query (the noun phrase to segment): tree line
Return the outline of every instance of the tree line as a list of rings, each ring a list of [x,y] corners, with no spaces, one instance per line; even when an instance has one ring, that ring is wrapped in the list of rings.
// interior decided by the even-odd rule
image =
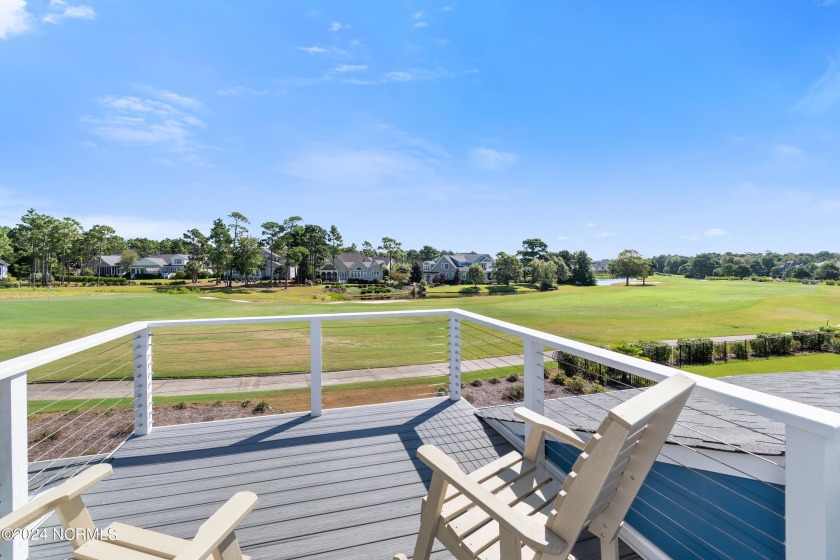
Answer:
[[[591,286],[597,283],[592,266],[592,261],[586,251],[582,250],[571,252],[567,250],[549,251],[546,243],[538,238],[529,238],[522,241],[522,247],[514,256],[503,252],[497,253],[494,265],[493,280],[508,285],[512,282],[528,281],[539,286],[541,290],[549,290],[560,284],[567,284],[579,286]]]
[[[341,252],[357,252],[370,257],[379,256],[389,258],[389,263],[434,260],[453,251],[440,250],[426,244],[420,249],[403,250],[402,243],[391,237],[383,237],[377,246],[365,240],[360,248],[354,243],[346,246],[336,225],[326,228],[316,224],[305,224],[300,216],[291,216],[280,221],[268,221],[255,228],[244,214],[236,212],[214,220],[208,230],[190,229],[179,238],[151,239],[140,237],[123,239],[110,225],[98,224],[86,230],[77,219],[69,217],[61,219],[30,209],[13,228],[0,226],[0,257],[10,264],[13,275],[45,286],[50,283],[67,284],[72,273],[95,276],[98,282],[101,271],[99,265],[84,271],[86,263],[100,261],[104,255],[120,255],[118,266],[129,273],[131,266],[146,257],[167,254],[183,254],[191,256],[185,270],[195,283],[207,268],[212,271],[217,283],[225,282],[231,286],[235,271],[247,282],[267,265],[272,286],[278,277],[283,277],[288,287],[291,266],[296,269],[295,279],[301,283],[318,278],[318,270],[326,260],[336,258]],[[274,262],[282,262],[286,270],[274,270]],[[275,258],[267,258],[263,250],[271,251]]]

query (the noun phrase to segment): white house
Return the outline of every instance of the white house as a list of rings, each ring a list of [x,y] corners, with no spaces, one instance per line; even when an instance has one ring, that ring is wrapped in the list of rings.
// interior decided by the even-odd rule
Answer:
[[[443,274],[446,280],[453,280],[455,275],[455,270],[459,271],[461,280],[465,282],[466,274],[471,265],[477,264],[484,270],[488,280],[491,279],[494,266],[494,260],[492,256],[488,254],[471,253],[459,253],[451,255],[443,255],[435,261],[426,261],[422,263],[423,275],[424,279],[428,282],[432,282],[438,275]]]
[[[384,270],[388,268],[388,260],[383,257],[370,257],[357,253],[341,253],[334,259],[330,259],[321,266],[319,274],[322,281],[348,283],[356,280],[371,281],[384,280]]]
[[[0,279],[8,277],[8,271],[9,263],[6,262],[1,259],[0,260]]]
[[[186,265],[190,261],[190,256],[185,254],[168,254],[145,257],[132,264],[131,269],[132,277],[139,274],[150,275],[158,275],[163,277],[167,277],[176,273],[184,270]]]

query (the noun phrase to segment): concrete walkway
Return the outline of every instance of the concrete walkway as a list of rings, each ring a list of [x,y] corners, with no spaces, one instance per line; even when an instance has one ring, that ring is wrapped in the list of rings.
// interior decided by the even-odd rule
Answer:
[[[280,390],[284,389],[305,388],[310,386],[308,373],[290,373],[271,375],[177,379],[153,379],[153,396],[174,396]],[[40,400],[55,401],[67,399],[82,399],[112,397],[126,397],[132,395],[132,382],[112,380],[28,384],[28,400]],[[322,374],[323,386],[361,382],[449,375],[449,363],[429,364],[328,372]],[[469,372],[524,364],[523,355],[516,355],[465,361],[462,362],[462,372]]]

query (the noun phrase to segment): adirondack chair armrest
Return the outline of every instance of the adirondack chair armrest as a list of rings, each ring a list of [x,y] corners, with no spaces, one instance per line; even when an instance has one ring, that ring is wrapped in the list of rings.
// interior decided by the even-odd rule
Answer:
[[[524,407],[517,407],[514,411],[514,416],[543,432],[551,435],[562,442],[570,444],[581,450],[585,447],[586,443],[569,428]]]
[[[45,492],[36,497],[23,506],[0,519],[0,529],[19,529],[27,526],[66,502],[77,497],[111,474],[112,470],[111,466],[106,464],[100,464],[85,470],[56,487]]]
[[[416,455],[436,473],[444,477],[448,482],[494,519],[500,526],[516,535],[522,542],[536,551],[551,554],[559,554],[566,546],[565,541],[538,522],[513,510],[509,506],[462,471],[455,461],[433,445],[422,445]]]
[[[252,492],[239,492],[233,496],[206,521],[202,524],[190,544],[176,556],[173,560],[204,560],[211,554],[233,533],[236,528],[252,510],[258,501],[257,495]]]

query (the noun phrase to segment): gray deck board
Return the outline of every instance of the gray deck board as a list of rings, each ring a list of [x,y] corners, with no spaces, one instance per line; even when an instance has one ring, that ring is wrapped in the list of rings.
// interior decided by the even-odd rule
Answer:
[[[420,498],[425,495],[431,474],[428,468],[415,457],[418,446],[432,442],[456,459],[464,470],[471,471],[513,449],[500,435],[479,420],[469,403],[441,398],[363,407],[329,410],[314,420],[306,414],[290,414],[159,428],[148,436],[130,439],[113,457],[114,475],[85,494],[85,500],[98,527],[115,520],[185,538],[192,537],[200,524],[232,494],[245,489],[255,491],[261,501],[237,532],[245,552],[257,559],[390,559],[395,552],[411,553],[419,524]],[[66,559],[71,551],[66,543],[32,542],[30,558],[48,560]],[[578,558],[597,558],[597,540],[579,542]],[[452,557],[438,549],[432,558],[442,560]]]

